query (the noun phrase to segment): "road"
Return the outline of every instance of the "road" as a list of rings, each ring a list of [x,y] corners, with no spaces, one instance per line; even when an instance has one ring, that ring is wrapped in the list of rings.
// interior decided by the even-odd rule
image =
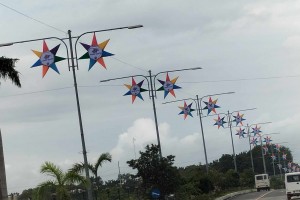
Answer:
[[[281,190],[263,191],[259,192],[255,192],[243,195],[241,195],[231,199],[232,200],[285,200],[287,199],[285,194],[285,190],[283,189]],[[300,198],[297,198],[295,197],[291,199],[300,200]]]

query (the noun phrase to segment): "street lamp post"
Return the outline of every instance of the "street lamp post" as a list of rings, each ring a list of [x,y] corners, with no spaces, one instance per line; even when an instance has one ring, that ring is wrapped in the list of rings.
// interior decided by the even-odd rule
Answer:
[[[278,146],[276,147],[279,147],[279,149],[277,149],[278,163],[278,164],[282,166],[280,161],[280,147]],[[282,179],[282,174],[281,167],[279,167],[280,177],[281,175],[281,181]],[[280,144],[284,144],[289,142],[279,142],[281,143],[276,143],[275,146]],[[274,171],[274,176],[275,174],[275,169]]]
[[[107,29],[92,31],[86,32],[78,36],[73,37],[71,36],[71,32],[72,31],[68,30],[68,38],[64,38],[52,37],[43,38],[28,40],[13,42],[0,44],[0,47],[9,46],[11,46],[15,44],[32,42],[34,41],[38,41],[50,39],[55,39],[59,40],[63,43],[66,48],[67,54],[68,63],[68,67],[72,69],[74,84],[76,100],[77,109],[78,113],[79,124],[81,137],[82,146],[84,162],[84,166],[85,170],[86,178],[88,182],[88,200],[92,200],[93,199],[93,195],[92,188],[90,182],[89,171],[88,166],[87,155],[84,136],[82,121],[80,106],[78,91],[76,76],[75,70],[74,55],[72,39],[77,38],[75,45],[75,50],[76,60],[77,62],[77,57],[76,44],[80,37],[86,34],[90,33],[103,32],[116,30],[125,29],[132,29],[144,27],[141,25],[133,25],[135,26],[130,26],[122,27]],[[66,42],[65,44],[64,40],[68,40],[69,42],[69,46],[70,50],[71,58],[69,56],[68,48]],[[71,60],[71,67],[70,65],[69,60],[70,58]],[[78,63],[77,66],[78,68]]]
[[[154,75],[152,75],[151,70],[147,71],[149,72],[149,75],[136,75],[121,77],[103,80],[100,81],[100,83],[106,82],[114,80],[118,80],[127,78],[136,77],[141,77],[145,78],[148,84],[149,96],[152,100],[153,109],[154,115],[155,124],[157,139],[157,141],[159,149],[160,158],[162,158],[162,155],[161,146],[159,133],[157,116],[155,103],[156,93],[155,82],[156,78],[159,74],[173,72],[181,71],[194,70],[203,69],[200,67],[197,67],[193,68],[189,68],[174,70],[163,71],[158,73]]]
[[[245,109],[233,111],[232,112],[228,111],[227,113],[220,113],[216,115],[218,115],[222,114],[226,116],[227,116],[228,120],[228,124],[230,131],[231,137],[231,141],[233,153],[234,164],[235,172],[237,172],[237,168],[236,157],[234,145],[232,131],[232,124],[231,117],[233,114],[234,113],[238,113],[243,111],[247,111],[254,110],[257,108],[252,108],[248,109]],[[214,115],[209,115],[212,116]],[[242,120],[241,118],[241,120],[240,123]]]
[[[262,157],[263,161],[264,173],[266,174],[267,173],[266,170],[265,157],[264,156],[263,149],[262,145],[263,147],[262,138],[264,136],[276,134],[280,134],[278,133],[270,133],[268,134],[263,134],[258,137],[260,137],[261,149]]]
[[[254,165],[252,151],[250,139],[250,130],[251,126],[265,124],[273,123],[271,122],[263,122],[261,123],[257,123],[249,125],[247,123],[247,132],[249,144],[250,152],[250,156],[252,168],[253,174],[255,170],[254,169]]]
[[[195,102],[196,106],[197,114],[199,117],[200,124],[202,136],[202,139],[204,151],[206,164],[206,172],[208,175],[208,163],[206,147],[205,139],[204,135],[202,119],[202,110],[203,110],[201,106],[202,99],[206,97],[217,96],[228,94],[232,94],[235,92],[228,92],[224,93],[221,93],[208,95],[202,96],[200,99],[198,95],[196,95],[196,99],[194,98],[188,98],[174,101],[164,102],[163,104],[171,103],[180,101],[191,100]]]

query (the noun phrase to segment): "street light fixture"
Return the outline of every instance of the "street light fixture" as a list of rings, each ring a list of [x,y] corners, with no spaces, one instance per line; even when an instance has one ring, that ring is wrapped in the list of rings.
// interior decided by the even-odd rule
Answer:
[[[254,171],[254,165],[252,151],[250,140],[250,130],[251,126],[257,125],[255,126],[259,125],[273,123],[271,122],[260,122],[262,123],[257,123],[248,125],[248,123],[246,127],[247,127],[247,133],[249,142],[250,154],[252,169],[253,173]]]
[[[155,82],[157,75],[164,73],[181,71],[194,70],[203,69],[200,67],[197,67],[193,68],[187,68],[183,69],[171,70],[160,72],[154,75],[152,75],[151,70],[147,71],[149,72],[149,75],[134,75],[122,77],[114,78],[103,80],[100,81],[100,83],[116,80],[135,77],[141,77],[145,78],[148,84],[149,96],[152,100],[154,116],[155,121],[155,125],[157,137],[157,141],[159,149],[160,158],[162,158],[161,146],[160,141],[159,131],[158,126],[156,108],[155,103],[156,93]]]
[[[231,135],[231,139],[233,154],[234,164],[235,172],[237,172],[237,168],[236,157],[234,145],[232,131],[232,124],[231,117],[233,113],[238,113],[240,112],[254,110],[258,108],[250,108],[248,109],[243,109],[230,112],[229,109],[227,113],[221,113],[213,115],[209,115],[209,116],[213,116],[222,114],[226,116],[227,116],[228,120],[228,124],[230,131]]]
[[[84,134],[83,129],[81,113],[79,99],[77,83],[75,69],[74,56],[72,39],[77,38],[75,45],[75,56],[77,62],[77,55],[76,46],[76,45],[79,38],[84,35],[90,33],[104,32],[123,29],[132,29],[144,27],[141,25],[133,25],[135,26],[116,27],[118,28],[105,29],[93,31],[85,32],[82,34],[78,36],[73,37],[71,36],[71,32],[72,31],[68,30],[68,38],[49,37],[36,39],[26,40],[7,43],[0,44],[0,47],[11,46],[15,44],[26,43],[50,39],[56,39],[61,41],[64,45],[66,47],[68,64],[69,69],[72,68],[76,100],[78,115],[80,130],[82,146],[83,151],[84,165],[85,170],[86,178],[88,182],[88,200],[92,200],[93,198],[93,194],[90,182],[89,171],[88,167],[87,154],[85,144]],[[64,40],[68,40],[69,41],[69,45],[71,57],[69,57],[69,54],[67,45],[64,41]],[[71,58],[71,66],[69,62],[69,61]],[[78,67],[78,63],[77,63],[77,67]]]
[[[264,156],[263,149],[262,145],[263,147],[262,138],[264,136],[276,134],[281,134],[279,133],[268,133],[270,134],[265,134],[259,135],[261,146],[261,150],[263,162],[264,171],[265,175],[267,173],[266,170],[265,157]]]
[[[196,105],[197,115],[199,116],[201,131],[202,135],[202,139],[204,151],[206,164],[206,172],[208,175],[208,163],[206,147],[204,133],[203,129],[202,116],[202,110],[203,110],[201,106],[202,99],[206,97],[217,96],[228,94],[232,94],[236,92],[227,92],[225,93],[220,93],[208,95],[202,96],[200,99],[197,94],[196,97],[197,98],[189,98],[173,101],[164,102],[163,104],[165,104],[177,102],[181,101],[190,100],[194,101]]]

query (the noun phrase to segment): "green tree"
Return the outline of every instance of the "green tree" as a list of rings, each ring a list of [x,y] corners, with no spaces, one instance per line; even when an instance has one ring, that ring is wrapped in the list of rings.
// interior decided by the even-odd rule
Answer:
[[[82,176],[75,172],[69,170],[68,172],[63,172],[61,168],[54,164],[50,162],[45,162],[41,167],[40,172],[49,176],[53,178],[55,178],[54,179],[46,181],[38,185],[38,190],[37,199],[39,200],[43,200],[45,199],[45,195],[49,190],[53,189],[55,190],[56,198],[58,200],[67,200],[71,199],[68,190],[68,186],[72,185],[73,184],[83,184],[85,185],[87,183],[85,177]]]
[[[89,169],[93,174],[96,180],[99,176],[98,175],[98,171],[99,167],[101,167],[104,162],[111,162],[112,158],[112,156],[108,153],[102,153],[94,164],[88,163],[88,167]],[[84,163],[75,163],[72,168],[71,171],[78,172],[78,173],[83,172],[85,168],[84,167]],[[100,181],[99,179],[98,181]]]
[[[19,77],[19,72],[14,69],[15,68],[15,64],[18,59],[14,59],[8,58],[2,56],[1,58],[0,56],[0,78],[5,80],[9,79],[13,82],[12,83],[19,87],[21,87],[21,85]]]
[[[162,197],[167,194],[174,193],[177,187],[179,186],[180,178],[177,168],[173,167],[174,160],[175,156],[171,155],[164,157],[160,158],[158,146],[151,144],[151,146],[147,145],[144,152],[140,151],[140,155],[139,159],[127,161],[128,165],[134,169],[138,170],[136,177],[142,177],[142,185],[147,193],[153,188],[159,188]]]

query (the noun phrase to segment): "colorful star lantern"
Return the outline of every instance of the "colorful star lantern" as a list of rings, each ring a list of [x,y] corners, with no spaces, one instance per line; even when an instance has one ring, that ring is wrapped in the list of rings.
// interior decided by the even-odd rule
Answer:
[[[264,147],[263,145],[264,155],[266,155],[268,151],[269,150],[267,146],[265,145]]]
[[[254,136],[259,135],[261,134],[259,133],[263,132],[259,129],[262,127],[258,127],[257,124],[255,128],[251,128],[253,129],[251,133],[255,134],[254,135]]]
[[[241,116],[238,112],[237,116],[233,116],[235,119],[232,121],[236,122],[236,127],[239,123],[242,125],[243,127],[243,125],[242,121],[246,120],[243,118],[244,114],[241,114]]]
[[[250,144],[253,144],[251,145],[256,146],[258,142],[258,138],[253,137],[250,142]]]
[[[208,110],[208,114],[206,115],[209,115],[212,110],[215,114],[216,112],[215,108],[221,108],[217,105],[216,104],[218,99],[214,100],[211,99],[211,97],[209,97],[209,101],[208,102],[202,101],[207,105],[202,109],[206,109]]]
[[[58,50],[60,45],[58,45],[52,49],[50,51],[45,41],[43,41],[43,52],[32,50],[39,58],[39,59],[36,63],[32,65],[32,67],[43,66],[42,76],[43,78],[46,74],[49,68],[53,69],[55,71],[59,74],[59,72],[55,63],[66,59],[61,57],[56,56],[56,54]]]
[[[192,117],[193,117],[191,113],[192,112],[196,110],[191,108],[192,104],[192,103],[188,105],[187,105],[185,101],[184,100],[184,105],[183,107],[179,106],[180,109],[182,110],[179,114],[179,115],[182,114],[184,115],[184,118],[185,120],[188,115]]]
[[[217,119],[213,119],[215,120],[215,124],[213,125],[217,125],[219,130],[220,126],[222,126],[224,129],[224,124],[228,122],[223,121],[225,120],[223,119],[226,117],[220,118],[219,114]]]
[[[141,92],[144,92],[148,90],[142,88],[142,85],[144,80],[140,82],[137,85],[134,79],[133,77],[132,79],[132,85],[124,84],[129,90],[128,92],[123,95],[124,96],[128,95],[132,95],[132,102],[133,104],[136,98],[137,97],[138,97],[143,100],[143,98],[141,94]]]
[[[280,152],[280,148],[281,148],[280,144],[276,144],[275,146],[275,150],[278,152]]]
[[[263,142],[267,143],[265,144],[268,145],[269,145],[272,140],[271,141],[271,137],[267,136],[268,137],[265,137]]]
[[[282,159],[285,160],[287,159],[287,154],[283,153],[282,155]]]
[[[166,79],[166,81],[163,81],[158,79],[158,81],[162,84],[162,88],[161,86],[157,91],[161,91],[164,90],[164,98],[166,98],[166,96],[170,93],[175,97],[176,97],[175,94],[174,89],[180,89],[182,88],[176,85],[175,84],[178,78],[179,77],[177,77],[173,79],[171,81],[167,72]]]
[[[98,44],[95,34],[96,33],[94,33],[92,41],[92,44],[90,45],[82,43],[80,44],[88,51],[78,59],[90,59],[89,68],[88,70],[90,70],[94,65],[97,62],[103,66],[106,70],[106,66],[103,58],[106,57],[115,55],[105,51],[104,50],[109,40],[107,40],[103,42]]]
[[[277,164],[277,165],[280,171],[282,168],[282,164]]]
[[[276,157],[273,153],[271,157],[274,162],[276,159]]]
[[[244,139],[244,134],[246,134],[245,131],[245,129],[241,129],[240,127],[240,129],[236,131],[238,132],[234,135],[238,135],[240,139],[242,136]]]

